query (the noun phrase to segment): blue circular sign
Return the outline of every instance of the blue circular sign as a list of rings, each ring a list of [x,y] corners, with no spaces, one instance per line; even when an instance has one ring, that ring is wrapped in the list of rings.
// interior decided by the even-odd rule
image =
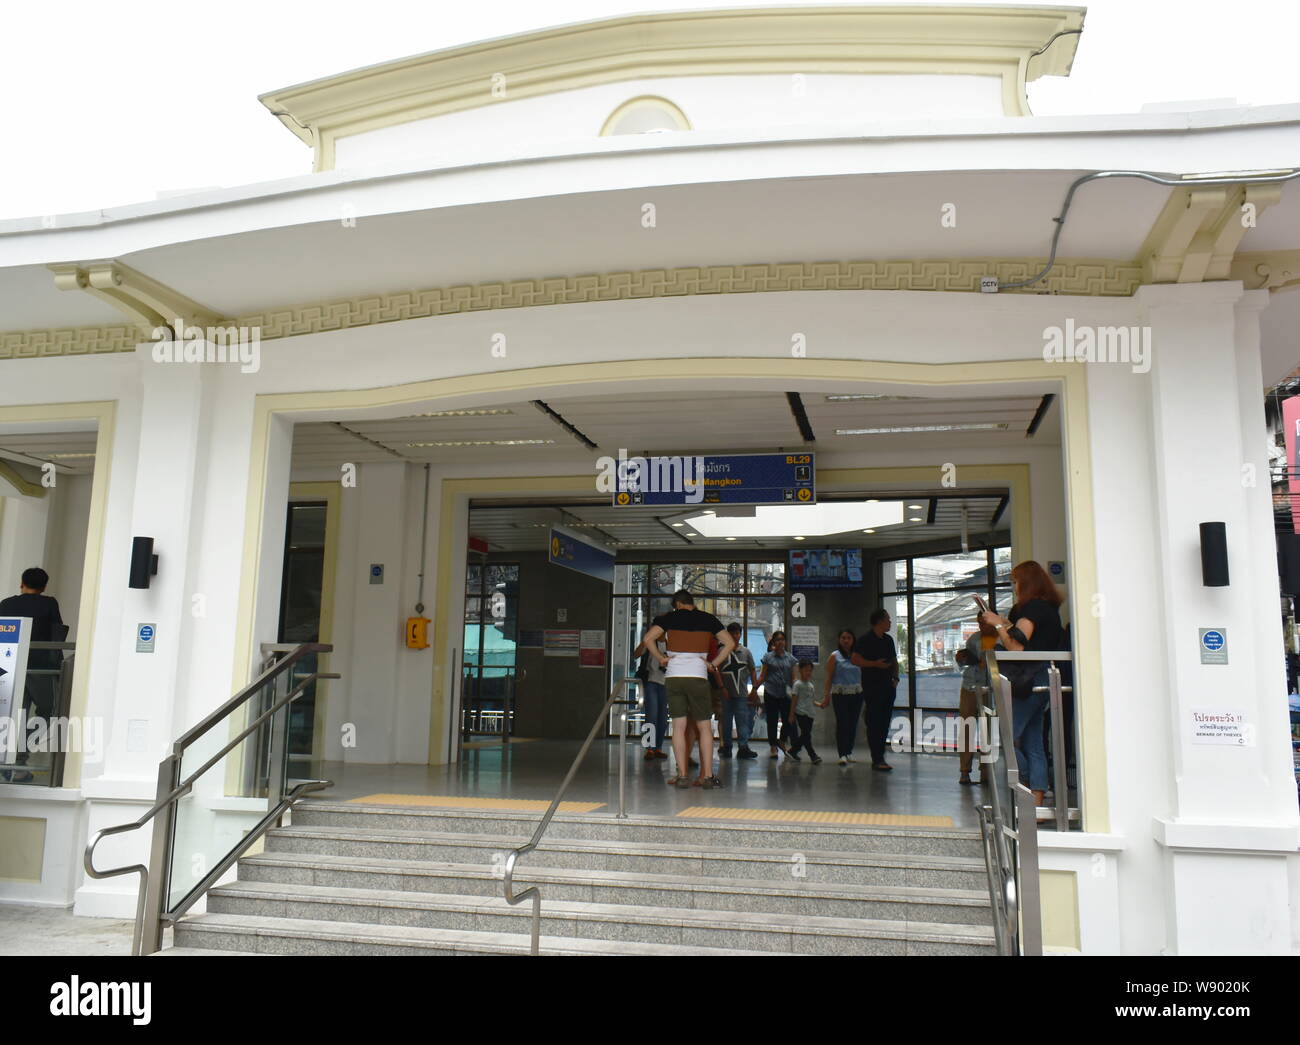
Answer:
[[[147,641],[151,640],[154,635],[154,630],[152,626],[148,625],[142,625],[140,628],[139,635],[142,640]]]
[[[1225,641],[1222,632],[1211,630],[1204,633],[1202,638],[1202,642],[1206,649],[1212,652],[1222,649]]]

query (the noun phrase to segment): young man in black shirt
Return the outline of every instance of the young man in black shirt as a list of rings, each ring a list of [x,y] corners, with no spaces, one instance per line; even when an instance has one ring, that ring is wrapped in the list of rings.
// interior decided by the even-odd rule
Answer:
[[[885,760],[886,741],[891,720],[899,674],[896,648],[892,637],[887,633],[893,621],[885,609],[876,609],[870,616],[870,630],[857,638],[852,661],[861,668],[864,699],[864,714],[873,770],[890,772],[893,768]]]
[[[673,744],[678,774],[673,783],[680,788],[714,788],[722,786],[712,769],[712,706],[709,665],[718,668],[736,648],[735,640],[714,615],[696,609],[692,594],[684,589],[672,595],[673,610],[655,619],[641,642],[664,667],[669,713],[674,721]],[[701,776],[694,784],[689,780],[688,769],[691,742],[686,720],[694,721],[698,730],[701,765]],[[665,638],[668,656],[661,655],[657,643],[661,636]],[[716,639],[718,652],[709,660],[710,637]]]
[[[49,580],[48,574],[38,566],[23,571],[19,594],[0,601],[0,616],[27,617],[32,619],[31,642],[54,642],[55,628],[63,629],[57,599],[43,594]],[[53,713],[56,676],[50,675],[31,675],[30,670],[56,669],[62,664],[62,653],[57,650],[33,650],[29,653],[23,705],[26,718],[40,717],[48,719]],[[33,778],[32,772],[24,770],[3,771],[4,778],[16,783],[30,782]],[[29,753],[25,750],[17,754],[17,765],[27,765]]]

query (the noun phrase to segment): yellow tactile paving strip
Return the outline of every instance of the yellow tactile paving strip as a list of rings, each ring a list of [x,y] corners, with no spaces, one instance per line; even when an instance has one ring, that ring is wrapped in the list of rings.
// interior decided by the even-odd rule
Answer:
[[[954,826],[952,819],[946,816],[858,813],[823,811],[754,809],[725,808],[709,806],[691,806],[677,813],[679,817],[733,819],[772,822],[822,823],[861,826],[893,826],[950,828]]]
[[[532,738],[512,737],[509,746],[498,740],[475,741],[461,744],[462,750],[472,750],[501,749],[513,745],[532,742],[538,738]]]
[[[454,796],[398,794],[386,794],[380,793],[349,799],[350,803],[364,803],[389,805],[468,809],[545,812],[551,802],[547,800],[532,800]],[[584,813],[603,808],[604,803],[568,801],[560,803],[557,812]]]

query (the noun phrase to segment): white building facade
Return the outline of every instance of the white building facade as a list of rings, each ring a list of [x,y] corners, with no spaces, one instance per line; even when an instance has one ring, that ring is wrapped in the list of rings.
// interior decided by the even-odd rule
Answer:
[[[1300,950],[1300,826],[1286,712],[1262,392],[1300,362],[1300,183],[1300,107],[1043,119],[1028,113],[1025,82],[1069,72],[1085,11],[1078,7],[738,9],[612,19],[455,48],[273,92],[261,100],[314,150],[314,172],[296,178],[95,213],[0,222],[0,448],[0,570],[47,563],[78,649],[71,712],[103,723],[102,751],[69,755],[62,788],[0,785],[0,898],[120,917],[134,913],[134,881],[86,879],[81,852],[95,830],[136,819],[154,800],[158,762],[176,736],[248,683],[279,616],[287,504],[318,495],[338,513],[328,628],[337,680],[319,711],[324,758],[436,766],[456,757],[455,666],[470,498],[591,492],[593,454],[576,445],[501,445],[533,430],[475,412],[580,397],[835,391],[930,400],[1053,396],[1059,432],[1045,445],[1008,430],[967,437],[933,430],[817,445],[822,490],[934,489],[953,466],[957,482],[1007,490],[1013,559],[1062,562],[1076,661],[1082,830],[1039,835],[1046,943],[1083,954],[1290,954]],[[173,362],[154,329],[177,319],[192,327],[245,327],[258,339],[243,361]],[[440,413],[428,452],[412,455],[304,434]],[[1226,523],[1231,584],[1203,586],[1198,525]],[[1195,712],[1243,714],[1250,743],[1230,747],[1197,742]],[[423,556],[431,650],[408,650],[401,641]],[[1079,184],[1047,276],[1020,289],[1046,266],[1067,191],[1085,173],[1149,171],[1186,185],[1115,176]],[[130,538],[149,534],[160,562],[148,590],[128,588]],[[142,859],[148,831],[103,844],[103,866]],[[1228,664],[1201,663],[1197,633],[1211,627],[1230,636]],[[240,807],[211,802],[211,830],[231,831]],[[137,653],[139,623],[156,625],[156,651]],[[365,566],[384,560],[392,583],[370,585]],[[1078,351],[1053,355],[1053,330]]]

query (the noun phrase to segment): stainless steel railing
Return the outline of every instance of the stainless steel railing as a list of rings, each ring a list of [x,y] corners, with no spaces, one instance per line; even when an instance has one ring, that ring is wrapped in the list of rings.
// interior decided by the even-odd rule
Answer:
[[[532,898],[531,941],[531,955],[539,956],[541,895],[537,886],[530,886],[517,895],[513,893],[513,876],[516,865],[520,858],[538,847],[571,782],[597,734],[606,723],[606,715],[617,704],[622,704],[625,709],[621,716],[621,725],[618,750],[619,768],[619,818],[626,818],[625,806],[627,749],[627,720],[626,707],[638,703],[621,698],[626,686],[626,680],[619,680],[597,715],[589,732],[550,804],[529,841],[507,854],[504,870],[504,896],[509,904],[516,905],[527,899]]]
[[[341,678],[339,674],[314,671],[305,676],[289,675],[303,657],[332,651],[332,645],[307,642],[268,666],[256,679],[175,741],[171,753],[158,764],[157,801],[136,821],[99,830],[86,846],[83,861],[87,875],[98,880],[134,873],[140,874],[132,954],[151,954],[160,949],[164,921],[174,921],[187,911],[267,829],[277,824],[302,794],[333,786],[330,780],[303,781],[286,791],[288,710],[293,700],[317,680]],[[177,802],[192,792],[195,782],[265,724],[271,730],[265,756],[267,763],[265,782],[268,812],[175,903],[168,902],[175,835]],[[287,682],[293,676],[302,680],[275,699],[199,768],[180,780],[182,761],[187,749],[218,725],[226,723],[256,697]],[[135,830],[152,821],[153,833],[149,866],[137,864],[100,871],[93,866],[96,847],[106,837]]]
[[[1032,687],[1036,692],[1049,691],[1052,714],[1057,784],[1055,817],[1061,829],[1067,829],[1070,813],[1068,799],[1060,675],[1056,663],[1072,660],[1068,651],[989,651],[986,655],[992,705],[982,705],[982,735],[989,737],[988,753],[982,753],[986,770],[991,772],[990,803],[979,810],[984,855],[994,916],[995,937],[999,955],[1041,956],[1042,952],[1041,903],[1037,838],[1039,809],[1030,788],[1021,780],[1015,752],[1014,707],[1011,683],[998,669],[998,662],[1023,661],[1049,663],[1049,685]]]

